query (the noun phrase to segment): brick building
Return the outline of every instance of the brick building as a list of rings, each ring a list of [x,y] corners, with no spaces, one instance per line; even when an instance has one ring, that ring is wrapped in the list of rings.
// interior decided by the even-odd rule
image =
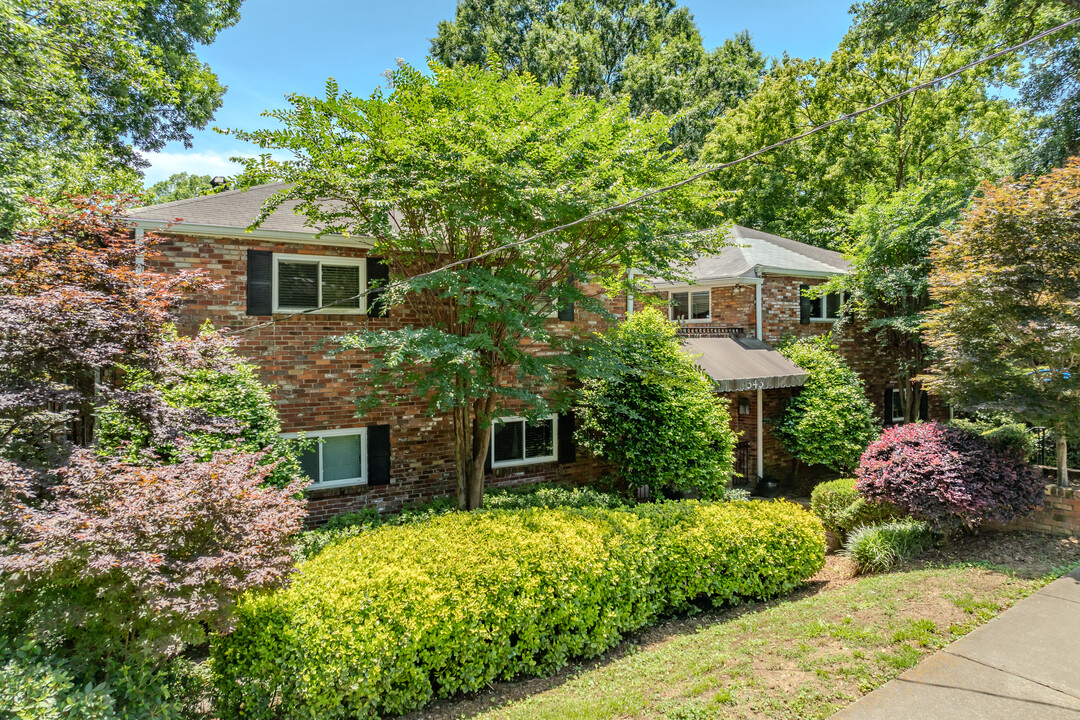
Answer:
[[[385,277],[385,266],[369,253],[372,244],[364,238],[327,235],[317,239],[302,217],[283,205],[255,231],[246,230],[270,195],[282,186],[273,184],[134,209],[129,214],[138,234],[150,230],[165,238],[159,255],[149,260],[163,269],[195,268],[205,270],[220,286],[192,298],[182,310],[182,332],[192,332],[207,319],[219,328],[243,329],[240,351],[261,367],[263,381],[272,386],[284,431],[323,439],[302,461],[312,479],[309,508],[313,522],[369,505],[385,510],[455,492],[452,427],[449,416],[428,417],[421,400],[356,417],[354,376],[366,359],[356,352],[329,357],[321,342],[357,329],[400,326],[413,320],[405,309],[395,307],[384,317],[374,316],[372,296],[308,314],[289,315],[357,295],[371,279]],[[738,372],[753,375],[761,357],[771,357],[773,370],[778,354],[766,345],[788,335],[828,332],[835,318],[836,299],[809,302],[799,297],[800,285],[813,285],[845,269],[839,254],[736,226],[731,247],[696,264],[692,286],[655,285],[669,297],[672,316],[684,325],[688,343],[702,345],[703,367],[712,358],[735,359]],[[585,482],[602,474],[600,462],[574,447],[572,415],[531,423],[506,417],[494,430],[488,483],[502,486],[538,480]],[[734,426],[743,433],[751,475],[784,475],[786,459],[765,422],[801,382],[797,366],[780,364],[766,377],[716,377],[732,407]],[[843,353],[865,378],[880,413],[885,411],[890,366],[866,339],[846,330],[839,340]],[[602,318],[582,312],[551,318],[555,330],[602,330]],[[633,311],[633,298],[610,301],[616,318]]]

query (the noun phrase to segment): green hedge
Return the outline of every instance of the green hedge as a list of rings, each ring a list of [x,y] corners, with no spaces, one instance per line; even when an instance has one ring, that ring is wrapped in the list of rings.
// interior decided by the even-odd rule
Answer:
[[[215,642],[213,656],[223,718],[315,718],[368,717],[410,711],[437,697],[478,690],[493,680],[554,671],[572,658],[595,656],[664,613],[680,610],[703,594],[716,603],[776,596],[795,587],[823,566],[822,526],[814,517],[789,502],[751,502],[712,504],[667,503],[635,511],[608,509],[534,509],[447,514],[424,523],[378,528],[335,545],[302,566],[292,586],[278,593],[247,598],[238,609],[237,629]]]
[[[856,490],[856,480],[851,477],[821,483],[815,486],[811,494],[811,508],[815,515],[822,520],[825,528],[836,533],[847,533],[859,527],[873,525],[900,517],[900,511],[888,503],[880,502],[872,503],[861,497]]]

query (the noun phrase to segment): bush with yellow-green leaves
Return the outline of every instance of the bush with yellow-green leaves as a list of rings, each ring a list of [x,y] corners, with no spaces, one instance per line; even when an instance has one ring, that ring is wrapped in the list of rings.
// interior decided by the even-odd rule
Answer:
[[[435,698],[477,690],[496,679],[551,673],[574,658],[595,656],[617,643],[623,635],[708,597],[714,604],[777,596],[794,588],[823,566],[822,524],[814,517],[794,504],[757,502],[667,503],[634,510],[537,508],[479,513],[451,513],[423,523],[376,529],[332,546],[301,565],[292,586],[278,592],[250,596],[239,606],[236,630],[218,640],[212,652],[223,718],[311,718],[374,717],[413,710]]]

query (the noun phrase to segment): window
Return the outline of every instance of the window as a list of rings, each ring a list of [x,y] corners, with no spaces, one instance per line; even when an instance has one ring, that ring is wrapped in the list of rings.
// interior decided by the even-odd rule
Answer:
[[[699,320],[710,320],[710,289],[699,290],[676,292],[671,292],[669,305],[670,311],[670,319],[674,321]]]
[[[529,421],[523,418],[502,418],[495,421],[492,426],[491,453],[492,467],[496,468],[557,460],[557,415],[551,415],[535,421]]]
[[[891,401],[891,422],[896,423],[902,423],[905,419],[901,394],[900,389],[893,388],[891,391],[892,396]]]
[[[838,319],[843,302],[843,297],[841,293],[829,293],[823,298],[819,296],[810,299],[810,316],[812,321],[832,321]]]
[[[305,437],[317,441],[312,447],[300,455],[299,462],[304,473],[312,479],[311,489],[363,484],[367,482],[366,428],[355,428],[353,429],[332,430],[303,433]],[[296,438],[298,433],[286,433],[281,437]]]
[[[319,312],[334,313],[359,313],[365,310],[364,298],[357,297],[366,286],[365,260],[348,258],[321,258],[317,256],[297,255],[284,255],[275,253],[273,273],[273,312],[284,312],[324,308]]]

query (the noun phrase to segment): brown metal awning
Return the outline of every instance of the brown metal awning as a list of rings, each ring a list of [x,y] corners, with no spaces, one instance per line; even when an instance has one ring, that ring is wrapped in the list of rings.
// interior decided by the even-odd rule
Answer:
[[[752,338],[695,337],[681,339],[685,351],[694,357],[698,366],[716,382],[717,392],[728,392],[795,387],[804,385],[808,376],[805,370],[789,360],[763,341]]]

